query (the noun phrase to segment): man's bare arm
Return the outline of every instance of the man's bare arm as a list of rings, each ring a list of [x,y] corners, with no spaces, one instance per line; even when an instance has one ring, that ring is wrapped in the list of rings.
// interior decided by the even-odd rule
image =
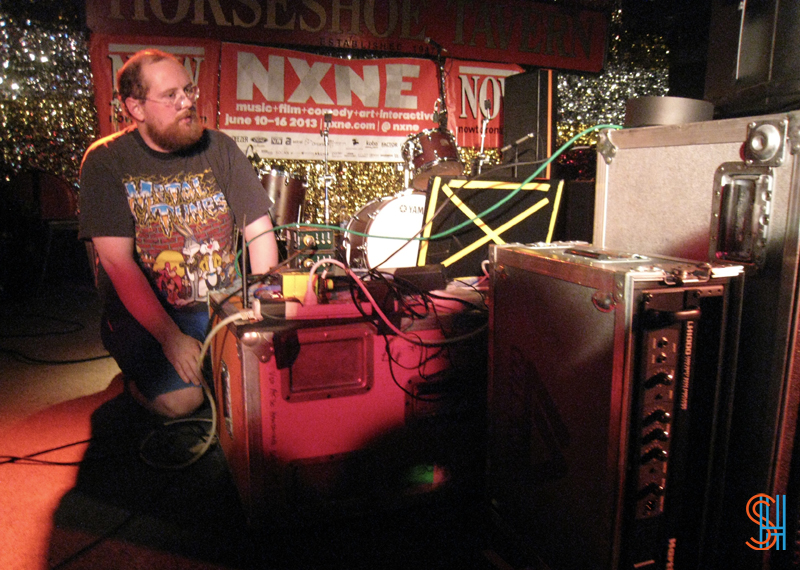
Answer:
[[[183,333],[162,306],[133,256],[134,243],[132,238],[120,237],[95,237],[92,241],[104,269],[110,278],[121,301],[134,318],[157,339],[168,359],[185,382],[200,385],[201,379],[197,362],[199,357],[201,345],[196,339]]]
[[[245,228],[245,238],[249,245],[248,249],[250,265],[254,274],[263,274],[278,264],[278,252],[277,243],[269,216],[265,215],[249,224]]]

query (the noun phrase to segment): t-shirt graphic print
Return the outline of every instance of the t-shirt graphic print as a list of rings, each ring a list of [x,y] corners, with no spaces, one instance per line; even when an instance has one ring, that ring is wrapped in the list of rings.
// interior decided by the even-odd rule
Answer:
[[[235,248],[233,242],[233,217],[224,194],[218,189],[212,170],[199,173],[183,173],[167,178],[158,176],[134,177],[123,180],[131,213],[136,219],[135,243],[138,260],[157,292],[171,305],[178,307],[206,301],[209,291],[226,288],[232,285],[236,279],[235,260]]]

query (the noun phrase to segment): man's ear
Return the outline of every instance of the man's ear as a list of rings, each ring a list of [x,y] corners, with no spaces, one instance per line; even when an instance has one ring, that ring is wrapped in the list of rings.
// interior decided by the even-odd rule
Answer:
[[[144,122],[144,111],[142,107],[142,103],[140,100],[133,97],[127,97],[124,102],[126,109],[128,113],[131,118],[138,122]]]

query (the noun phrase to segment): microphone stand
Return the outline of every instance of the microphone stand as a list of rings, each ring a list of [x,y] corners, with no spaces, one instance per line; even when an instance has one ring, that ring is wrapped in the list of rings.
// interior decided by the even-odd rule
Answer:
[[[491,106],[490,101],[487,99],[484,104],[486,111],[482,119],[481,134],[481,145],[479,154],[477,156],[476,165],[477,175],[481,175],[482,167],[486,160],[486,156],[484,151],[486,131],[489,120],[488,114]]]
[[[407,162],[403,164],[402,168],[403,172],[403,191],[407,190],[411,188],[411,174],[413,170],[413,150],[414,142],[408,139],[405,143],[405,153],[408,158]]]
[[[535,133],[529,133],[512,143],[501,148],[499,153],[503,154],[509,150],[514,149],[514,157],[512,169],[512,176],[515,180],[518,176],[518,167],[517,165],[519,161],[519,146],[524,142],[535,137]]]
[[[321,131],[321,137],[323,135],[325,152],[324,153],[324,173],[323,177],[324,189],[324,224],[329,226],[330,220],[330,198],[329,193],[332,180],[329,169],[328,155],[329,141],[329,128],[331,123],[332,117],[331,113],[324,114],[324,127]]]

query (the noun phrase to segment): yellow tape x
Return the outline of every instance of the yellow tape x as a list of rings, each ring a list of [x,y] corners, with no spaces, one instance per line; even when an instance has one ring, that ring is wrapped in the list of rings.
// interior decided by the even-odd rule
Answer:
[[[432,194],[430,204],[435,205],[438,198],[439,189],[461,212],[486,234],[482,237],[465,247],[442,262],[443,267],[449,266],[491,240],[498,245],[506,242],[499,236],[509,229],[549,204],[549,198],[543,198],[497,228],[493,230],[453,192],[452,188],[514,190],[518,188],[520,184],[515,183],[492,181],[477,181],[451,180],[449,184],[440,185],[440,179],[436,178],[432,187]],[[546,241],[551,241],[564,181],[560,181],[557,188],[554,207],[550,222]],[[528,183],[520,189],[546,192],[551,188],[549,183]],[[424,264],[427,251],[427,241],[423,241],[420,251],[420,261]],[[425,228],[428,238],[430,225],[428,222]],[[428,216],[432,217],[433,207],[429,207]]]

